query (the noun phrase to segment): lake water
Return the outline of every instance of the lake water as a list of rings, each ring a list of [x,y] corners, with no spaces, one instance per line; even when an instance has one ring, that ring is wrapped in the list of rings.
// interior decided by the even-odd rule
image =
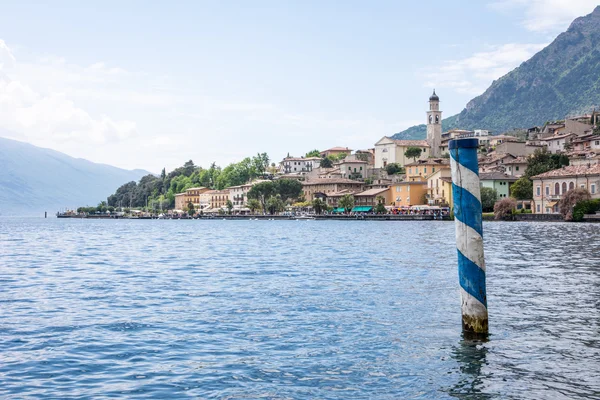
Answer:
[[[58,220],[2,218],[0,222],[0,398],[87,398],[328,399],[475,398],[563,399],[600,398],[600,225],[553,223],[488,223],[484,224],[491,337],[486,344],[462,340],[454,228],[453,222],[269,221]]]

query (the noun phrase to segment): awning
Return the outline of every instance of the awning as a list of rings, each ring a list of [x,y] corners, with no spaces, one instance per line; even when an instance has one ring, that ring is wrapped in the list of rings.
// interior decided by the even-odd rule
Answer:
[[[559,202],[557,201],[552,201],[554,202],[550,202],[546,204],[546,207],[553,207]]]
[[[345,208],[334,208],[333,213],[343,213],[345,212]]]
[[[373,207],[369,206],[356,206],[350,211],[355,212],[369,212],[371,211]]]

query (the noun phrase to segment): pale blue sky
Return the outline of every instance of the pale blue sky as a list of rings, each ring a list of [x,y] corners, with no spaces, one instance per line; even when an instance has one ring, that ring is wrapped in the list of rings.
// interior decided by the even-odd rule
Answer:
[[[586,0],[499,0],[495,1],[366,2],[300,1],[145,2],[141,1],[66,2],[0,2],[0,128],[13,132],[12,137],[95,161],[128,168],[171,169],[190,159],[205,166],[214,161],[222,165],[265,150],[276,162],[288,153],[300,155],[314,148],[336,147],[370,148],[377,140],[414,124],[424,122],[428,96],[435,85],[446,117],[461,111],[468,100],[480,93],[495,79],[519,65],[568,27],[571,19],[591,12],[596,4]]]

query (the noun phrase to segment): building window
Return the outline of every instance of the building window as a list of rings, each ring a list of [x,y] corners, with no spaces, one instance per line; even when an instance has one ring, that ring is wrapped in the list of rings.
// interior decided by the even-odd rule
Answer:
[[[550,187],[548,186],[546,186],[545,191],[546,196],[549,196],[550,194]]]
[[[556,183],[555,184],[554,193],[556,196],[560,195],[560,186],[558,182]]]
[[[567,186],[566,182],[563,182],[562,185],[562,194],[565,194],[567,190]]]
[[[571,182],[569,184],[569,190],[575,189],[574,188],[574,184],[575,183]]]
[[[536,192],[537,196],[540,196],[541,194],[541,187],[539,186],[536,187]]]
[[[519,167],[517,165],[515,168],[515,171],[519,171]]]
[[[537,213],[540,213],[541,211],[541,207],[538,203],[537,208]]]
[[[590,188],[590,192],[591,194],[595,194],[596,192],[596,186],[595,184],[591,184]]]
[[[423,173],[426,174],[427,173],[427,169],[425,166],[424,169]]]

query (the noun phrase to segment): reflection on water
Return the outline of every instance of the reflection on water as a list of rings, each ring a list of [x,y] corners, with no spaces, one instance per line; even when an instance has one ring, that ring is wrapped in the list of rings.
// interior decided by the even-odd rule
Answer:
[[[490,332],[489,342],[474,342],[462,338],[453,222],[280,221],[100,221],[3,218],[0,227],[0,398],[68,398],[365,399],[435,398],[599,399],[600,391],[600,225],[552,223],[485,223],[484,228]]]
[[[463,339],[452,350],[452,357],[458,362],[460,375],[458,380],[449,391],[450,396],[462,399],[481,399],[492,398],[491,394],[485,392],[485,383],[487,378],[484,374],[483,367],[487,365],[486,357],[488,350],[484,342],[475,340]]]

